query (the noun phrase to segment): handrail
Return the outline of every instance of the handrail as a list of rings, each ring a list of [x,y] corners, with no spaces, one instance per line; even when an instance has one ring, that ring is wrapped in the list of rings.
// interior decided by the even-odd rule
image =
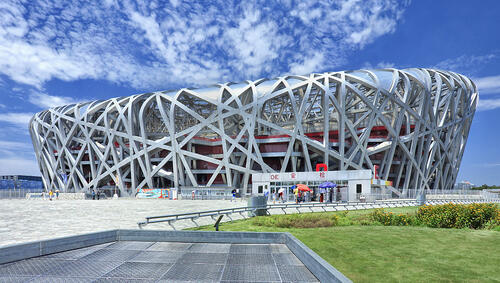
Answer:
[[[215,221],[214,216],[225,215],[232,221],[232,219],[229,215],[233,213],[238,213],[244,218],[243,212],[254,212],[259,209],[264,209],[268,211],[274,209],[280,209],[286,214],[285,209],[296,209],[298,213],[302,213],[298,208],[309,208],[312,213],[312,208],[323,208],[324,212],[328,208],[335,208],[335,210],[342,207],[346,210],[357,210],[360,205],[362,209],[375,208],[376,206],[387,205],[396,205],[401,204],[411,206],[419,204],[416,199],[408,199],[398,200],[376,200],[372,202],[351,202],[321,203],[317,202],[303,203],[289,203],[267,204],[266,206],[248,207],[240,207],[184,213],[153,216],[146,217],[144,221],[138,223],[139,228],[154,223],[161,223],[166,222],[175,230],[173,223],[179,220],[190,220],[198,226],[195,220],[200,218],[211,216]],[[428,204],[442,204],[451,202],[460,203],[489,202],[500,202],[500,199],[485,199],[481,200],[475,199],[448,199],[446,200],[429,200],[425,202]],[[354,207],[354,209],[349,209],[349,207]]]

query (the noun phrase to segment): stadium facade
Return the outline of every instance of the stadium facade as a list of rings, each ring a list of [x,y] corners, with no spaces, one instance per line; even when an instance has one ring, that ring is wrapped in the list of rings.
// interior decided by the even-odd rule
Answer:
[[[220,84],[205,88],[155,92],[56,107],[36,114],[30,122],[30,131],[36,154],[46,188],[62,188],[66,191],[79,191],[117,185],[122,194],[133,195],[140,188],[237,187],[249,193],[252,173],[263,172],[302,172],[313,171],[317,163],[325,163],[329,171],[371,169],[378,165],[379,177],[392,181],[394,188],[403,192],[412,189],[451,189],[456,179],[478,98],[477,88],[470,79],[462,75],[446,71],[414,68],[402,70],[392,69],[345,71]]]

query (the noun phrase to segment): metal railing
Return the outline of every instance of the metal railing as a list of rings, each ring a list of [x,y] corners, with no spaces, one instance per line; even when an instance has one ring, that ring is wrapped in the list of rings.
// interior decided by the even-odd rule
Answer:
[[[382,207],[390,207],[413,206],[417,205],[416,200],[396,200],[369,202],[357,202],[335,203],[318,203],[320,202],[298,203],[267,204],[266,206],[229,208],[225,209],[214,210],[177,214],[162,215],[146,217],[144,221],[138,223],[139,229],[149,224],[160,223],[165,223],[165,222],[175,230],[174,222],[181,220],[189,220],[194,223],[197,227],[199,226],[196,220],[203,217],[210,217],[215,221],[217,216],[224,215],[228,217],[232,222],[231,214],[238,214],[244,218],[248,218],[243,214],[249,212],[254,215],[257,209],[265,209],[270,214],[269,210],[280,209],[285,214],[287,214],[286,209],[295,209],[299,213],[305,212],[300,210],[305,208],[311,210],[309,211],[314,212],[313,208],[320,208],[327,212],[326,208],[331,208],[331,211],[346,210],[354,210],[375,208]]]
[[[197,227],[199,226],[195,220],[204,217],[211,217],[215,221],[216,216],[224,215],[228,217],[232,222],[231,214],[235,213],[240,214],[243,218],[247,218],[244,215],[245,212],[253,212],[257,209],[264,209],[267,207],[239,207],[235,208],[232,208],[216,210],[212,210],[197,212],[165,215],[146,217],[144,222],[138,222],[139,229],[146,225],[154,223],[162,223],[166,222],[175,230],[173,223],[179,220],[191,220]]]
[[[42,193],[42,190],[38,189],[1,189],[0,192],[0,199],[22,199],[26,198],[26,194],[29,193]]]

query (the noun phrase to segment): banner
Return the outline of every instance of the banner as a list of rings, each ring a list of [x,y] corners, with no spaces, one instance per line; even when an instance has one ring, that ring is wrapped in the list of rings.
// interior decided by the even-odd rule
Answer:
[[[170,189],[139,189],[137,194],[136,197],[139,198],[155,198],[168,199],[169,197]]]

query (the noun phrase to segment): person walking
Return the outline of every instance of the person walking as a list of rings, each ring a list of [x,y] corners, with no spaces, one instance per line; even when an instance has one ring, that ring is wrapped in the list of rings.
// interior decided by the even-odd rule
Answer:
[[[94,189],[93,191],[92,189],[92,200],[95,200],[95,194],[96,194]]]
[[[53,192],[51,189],[49,192],[49,200],[52,201]]]
[[[232,197],[231,202],[234,201],[236,201],[236,189],[233,189],[231,193],[232,193]]]
[[[298,193],[298,188],[295,188],[293,191],[296,203],[297,205],[299,200],[298,198],[299,196]]]
[[[59,191],[60,193],[59,189],[56,189],[55,193],[56,191],[56,199],[58,199],[59,195]]]

